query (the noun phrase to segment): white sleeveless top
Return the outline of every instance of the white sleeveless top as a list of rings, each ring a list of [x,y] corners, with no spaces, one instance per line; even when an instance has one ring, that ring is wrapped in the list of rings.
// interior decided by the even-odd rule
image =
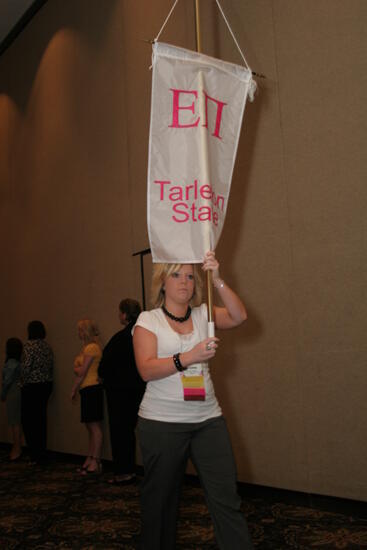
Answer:
[[[208,363],[201,363],[203,373],[206,395],[205,401],[184,401],[181,374],[178,372],[162,379],[149,381],[139,410],[139,417],[158,421],[188,423],[201,422],[210,418],[221,416],[222,412],[215,395],[210,375]],[[157,338],[157,358],[164,358],[172,356],[176,353],[182,353],[191,349],[198,343],[207,337],[207,306],[203,303],[201,307],[192,308],[193,333],[183,335],[174,331],[169,324],[161,308],[143,312],[139,316],[135,326],[140,326],[155,334]]]

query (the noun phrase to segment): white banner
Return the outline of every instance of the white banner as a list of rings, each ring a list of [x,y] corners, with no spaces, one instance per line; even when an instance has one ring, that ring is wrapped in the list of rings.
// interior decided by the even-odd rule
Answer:
[[[153,262],[201,263],[206,251],[215,249],[223,227],[230,190],[232,175],[247,95],[251,97],[256,87],[249,69],[180,48],[156,42],[153,46],[153,69],[148,176],[148,230]]]

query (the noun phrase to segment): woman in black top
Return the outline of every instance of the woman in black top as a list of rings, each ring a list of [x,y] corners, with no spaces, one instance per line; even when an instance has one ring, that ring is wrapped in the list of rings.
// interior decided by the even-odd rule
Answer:
[[[46,331],[42,322],[36,320],[30,322],[28,326],[28,340],[24,345],[21,363],[21,417],[23,430],[30,457],[32,463],[40,462],[43,458],[46,450],[47,434],[47,405],[52,389],[54,359],[52,349],[45,339],[46,335]]]
[[[126,299],[120,302],[119,311],[119,319],[124,328],[113,336],[104,349],[98,372],[103,381],[107,399],[111,444],[114,467],[114,477],[108,482],[119,484],[127,483],[133,480],[135,476],[135,452],[136,448],[135,429],[137,421],[137,413],[145,388],[145,384],[140,377],[137,371],[134,356],[131,331],[141,311],[140,305],[136,300]]]

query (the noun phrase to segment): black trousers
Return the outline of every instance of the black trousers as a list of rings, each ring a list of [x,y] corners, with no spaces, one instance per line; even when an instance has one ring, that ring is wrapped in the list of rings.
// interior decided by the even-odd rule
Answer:
[[[198,473],[212,519],[218,545],[221,550],[252,550],[253,546],[249,534],[246,521],[241,509],[241,499],[237,493],[236,476],[236,468],[228,432],[223,416],[198,423],[173,423],[156,421],[139,418],[138,429],[139,441],[143,459],[145,473],[141,489],[142,528],[141,539],[141,549],[146,550],[174,550],[176,546],[176,531],[181,485],[189,456]]]
[[[119,389],[105,388],[107,400],[111,445],[115,475],[130,474],[135,472],[136,453],[136,443],[135,430],[137,422],[137,415],[141,399],[143,394],[133,389]]]
[[[22,426],[27,446],[31,459],[37,461],[42,459],[46,450],[47,440],[47,404],[52,391],[52,382],[44,382],[42,383],[34,383],[23,386],[21,392],[21,412]]]

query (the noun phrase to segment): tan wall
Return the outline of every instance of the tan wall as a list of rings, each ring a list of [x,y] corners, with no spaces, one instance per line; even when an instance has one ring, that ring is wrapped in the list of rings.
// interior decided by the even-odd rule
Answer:
[[[253,69],[266,75],[255,103],[247,105],[225,228],[218,249],[224,278],[238,289],[248,305],[249,319],[245,326],[221,335],[222,346],[213,367],[213,377],[232,434],[240,480],[266,485],[360,499],[367,498],[366,429],[366,304],[366,159],[366,41],[367,3],[361,0],[221,0],[224,9]],[[50,0],[0,60],[0,216],[2,249],[0,343],[13,334],[24,338],[27,320],[38,317],[45,321],[56,356],[56,382],[50,406],[49,448],[76,453],[85,453],[86,442],[77,407],[69,405],[68,396],[73,378],[71,364],[79,345],[74,327],[79,318],[88,315],[99,321],[105,341],[118,328],[116,309],[121,296],[141,297],[139,263],[131,254],[148,246],[145,213],[147,147],[150,101],[150,46],[141,40],[154,37],[172,4],[171,0],[81,1],[71,3]],[[240,63],[240,58],[212,0],[201,0],[204,52]],[[184,47],[195,48],[192,2],[180,2],[162,39]],[[6,421],[1,414],[0,439],[7,440]],[[104,455],[110,456],[107,439]]]

